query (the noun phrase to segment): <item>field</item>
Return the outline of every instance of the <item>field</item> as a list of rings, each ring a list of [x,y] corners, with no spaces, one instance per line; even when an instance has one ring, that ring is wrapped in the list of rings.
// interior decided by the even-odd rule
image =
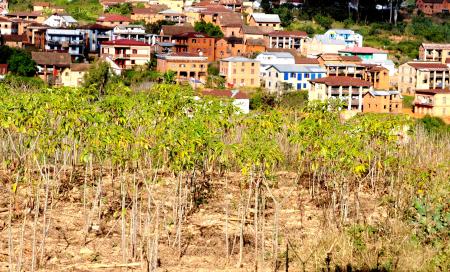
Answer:
[[[307,271],[344,269],[382,271],[445,271],[449,264],[449,228],[450,152],[449,137],[428,132],[404,115],[358,115],[346,121],[332,104],[310,104],[301,110],[272,109],[253,112],[249,115],[238,114],[231,104],[209,98],[195,99],[191,89],[173,85],[155,85],[151,90],[136,92],[115,83],[100,96],[95,88],[77,89],[23,89],[0,85],[0,270],[23,271],[120,271],[126,269],[146,271]]]

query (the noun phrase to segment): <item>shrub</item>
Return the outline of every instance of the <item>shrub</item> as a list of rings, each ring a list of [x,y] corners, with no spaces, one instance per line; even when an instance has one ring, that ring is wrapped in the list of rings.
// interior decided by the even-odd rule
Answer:
[[[327,29],[331,28],[332,25],[334,21],[331,17],[319,14],[315,16],[314,17],[314,21],[324,28]]]
[[[423,126],[426,131],[430,133],[435,133],[439,134],[444,133],[450,133],[450,125],[448,125],[440,118],[427,115],[423,118],[418,120],[418,123]]]

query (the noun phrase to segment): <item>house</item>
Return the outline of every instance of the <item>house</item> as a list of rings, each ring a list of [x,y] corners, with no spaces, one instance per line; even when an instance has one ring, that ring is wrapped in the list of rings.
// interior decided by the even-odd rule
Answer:
[[[114,14],[104,14],[99,17],[96,22],[101,25],[106,26],[114,27],[120,25],[127,25],[131,23],[132,21],[130,18],[122,15]]]
[[[441,88],[445,88],[449,86],[450,70],[448,66],[440,62],[411,61],[406,63],[399,66],[398,79],[398,89],[401,93],[406,94],[414,94],[416,90],[431,89]]]
[[[2,35],[0,38],[2,40],[2,44],[10,47],[17,48],[23,48],[24,44],[26,41],[26,36],[24,35],[13,34],[9,35]]]
[[[200,52],[205,56],[209,58],[207,59],[211,62],[215,60],[215,38],[209,36],[205,34],[198,32],[190,32],[181,34],[172,37],[173,42],[176,44],[176,52],[183,53],[183,52],[195,54],[199,54]]]
[[[159,5],[163,5],[168,7],[168,9],[174,10],[178,12],[182,12],[183,11],[184,1],[182,0],[148,0],[148,6]]]
[[[308,90],[310,86],[310,80],[312,80],[320,78],[325,77],[326,73],[325,69],[317,65],[309,65],[309,66],[294,64],[274,64],[267,68],[264,79],[265,81],[265,86],[270,92],[274,92],[283,93],[294,90]]]
[[[217,39],[215,43],[216,44],[215,49],[215,59],[218,60],[225,58],[227,58],[233,56],[241,56],[245,55],[245,46],[242,38],[232,37],[225,37],[223,38]]]
[[[160,36],[160,42],[175,42],[172,37],[186,33],[195,32],[195,30],[193,26],[189,24],[186,24],[182,25],[164,25],[161,27]]]
[[[435,14],[444,13],[448,14],[450,10],[450,1],[448,0],[417,0],[416,3],[417,8],[425,14],[427,15],[431,15]]]
[[[42,11],[46,9],[50,9],[51,5],[51,3],[47,2],[35,2],[31,5],[33,5],[33,11]]]
[[[379,65],[369,64],[362,64],[365,68],[364,74],[362,79],[369,81],[374,88],[374,89],[381,90],[389,90],[391,86],[390,81],[390,77],[389,70],[384,67]]]
[[[330,29],[322,35],[325,35],[323,36],[331,40],[339,40],[344,41],[347,47],[362,47],[363,45],[363,36],[359,34],[354,32],[353,30],[345,29]]]
[[[218,23],[219,16],[225,13],[233,13],[232,9],[227,9],[225,6],[216,4],[212,4],[205,1],[206,2],[201,2],[197,3],[190,8],[188,10],[190,18],[191,16],[195,21],[199,21],[201,20],[206,22],[207,23],[212,23],[217,25]],[[199,15],[200,16],[195,16],[195,14]]]
[[[450,43],[445,44],[431,43],[422,43],[420,47],[419,48],[419,59],[425,61],[439,61],[443,63],[450,63]]]
[[[27,26],[25,31],[26,39],[26,44],[27,46],[31,46],[38,50],[44,50],[46,45],[45,38],[48,27],[38,23],[31,23],[31,24]]]
[[[220,75],[225,77],[227,85],[232,88],[237,87],[260,87],[260,78],[259,74],[260,70],[260,63],[256,60],[243,57],[229,57],[224,59],[220,60]]]
[[[308,39],[307,33],[302,31],[284,31],[278,30],[280,31],[274,31],[267,34],[268,44],[268,48],[275,48],[294,49],[300,52],[302,47],[304,46],[304,42]]]
[[[387,113],[402,113],[402,98],[401,94],[397,91],[391,90],[370,90],[363,95],[363,105],[362,112]]]
[[[395,74],[396,70],[395,65],[392,61],[388,59],[388,52],[383,50],[376,49],[371,47],[352,47],[348,48],[342,49],[338,51],[340,55],[345,56],[357,56],[361,59],[363,63],[368,64],[375,64],[380,65],[388,69],[391,76]]]
[[[268,28],[272,28],[274,30],[280,30],[281,28],[281,21],[278,14],[272,14],[258,13],[254,13],[249,16],[248,22],[250,26],[256,26]]]
[[[241,38],[242,36],[240,30],[243,24],[243,22],[242,15],[238,13],[232,12],[227,12],[223,13],[220,13],[217,18],[217,24],[221,29],[224,34],[225,37],[237,37]]]
[[[72,62],[69,53],[51,52],[31,52],[32,58],[37,64],[38,76],[46,82],[51,85],[56,84],[60,81],[60,75],[62,70],[70,66]]]
[[[187,53],[179,53],[175,52],[171,53],[162,55],[157,55],[157,71],[163,73],[170,71],[176,72],[176,77],[178,82],[183,82],[188,81],[192,78],[206,82],[208,63],[208,58],[200,53],[201,54]]]
[[[428,114],[433,116],[446,117],[450,116],[450,88],[444,89],[428,89],[416,90],[413,105],[413,109],[414,113],[421,114]]]
[[[237,90],[219,90],[207,89],[203,89],[200,94],[203,96],[210,96],[214,97],[221,98],[231,99],[234,106],[238,108],[240,112],[246,114],[250,112],[250,96],[245,93],[241,91]]]
[[[343,56],[336,54],[322,54],[316,59],[319,61],[320,65],[324,66],[327,72],[327,76],[354,76],[352,77],[363,79],[364,75],[365,67],[362,63],[362,61],[359,57],[355,56]]]
[[[228,9],[229,9],[235,12],[239,12],[239,14],[242,10],[243,2],[243,0],[220,0],[219,3],[221,5],[222,5]]]
[[[87,33],[88,51],[92,53],[100,53],[100,48],[102,43],[104,42],[113,40],[113,28],[111,27],[98,24],[94,23],[96,24],[86,25],[85,29]]]
[[[39,11],[35,11],[31,12],[10,12],[5,15],[10,19],[19,19],[36,22],[39,23],[43,23],[46,19],[46,17]]]
[[[338,54],[339,50],[347,48],[346,41],[342,40],[331,39],[323,35],[316,35],[311,39],[307,39],[304,44],[301,50],[302,55],[310,57],[316,57],[322,54]]]
[[[83,58],[85,51],[86,47],[85,33],[80,29],[51,28],[46,30],[45,43],[45,50],[50,51],[58,51],[67,52],[71,55],[73,59]]]
[[[244,41],[251,39],[254,40],[262,40],[265,45],[264,38],[265,34],[267,33],[269,33],[260,27],[256,26],[254,26],[242,25],[240,29],[239,36],[243,37]]]
[[[0,15],[8,13],[8,0],[0,0]]]
[[[124,39],[122,40],[116,40],[103,42],[101,45],[101,56],[105,58],[107,57],[109,58],[122,69],[130,69],[138,65],[146,65],[151,59],[151,49],[150,45],[144,42],[134,40]]]
[[[348,110],[356,110],[361,112],[363,108],[363,95],[369,91],[373,91],[373,87],[371,86],[370,82],[353,77],[341,76],[331,76],[325,77],[319,79],[311,80],[311,86],[308,93],[308,99],[311,101],[317,100],[324,101],[332,98],[341,100],[344,104],[345,102]]]
[[[266,69],[273,65],[280,64],[295,64],[295,60],[294,56],[290,53],[286,52],[264,52],[259,54],[258,54],[255,59],[260,62],[260,76],[262,77],[266,76]]]
[[[245,49],[246,55],[250,56],[254,54],[258,54],[267,50],[266,49],[265,43],[263,39],[248,39],[246,40],[245,41]]]
[[[187,20],[187,16],[184,14],[182,12],[170,9],[168,9],[158,12],[156,17],[157,21],[162,20],[178,23],[178,24],[185,23]]]
[[[67,28],[76,26],[79,22],[72,17],[73,16],[67,15],[60,15],[55,13],[45,20],[43,23],[45,25],[56,28]]]
[[[18,32],[18,24],[12,20],[5,17],[0,17],[0,35],[6,35],[17,34]]]
[[[138,8],[134,7],[131,14],[131,19],[134,21],[144,21],[147,23],[153,23],[157,21],[158,21],[159,15],[158,17],[158,12],[160,12],[164,10],[167,10],[169,8],[165,5],[161,5],[157,4],[159,5],[150,5],[149,7],[145,8]]]
[[[150,44],[156,44],[155,35],[151,34],[146,34],[145,27],[141,25],[137,25],[131,24],[129,25],[119,25],[115,27],[114,28],[112,33],[113,35],[113,40],[124,39],[126,39],[140,41]]]
[[[60,77],[60,82],[62,86],[73,87],[79,87],[83,85],[85,75],[89,71],[90,65],[91,64],[83,63],[74,63],[69,66],[63,70]]]

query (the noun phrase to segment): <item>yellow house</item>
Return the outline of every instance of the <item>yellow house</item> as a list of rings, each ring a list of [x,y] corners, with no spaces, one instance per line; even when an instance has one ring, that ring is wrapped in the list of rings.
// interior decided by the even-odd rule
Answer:
[[[278,14],[272,14],[258,13],[254,13],[249,16],[248,22],[250,26],[257,26],[262,27],[273,28],[273,30],[281,30],[281,21]]]
[[[72,63],[70,67],[64,69],[61,74],[61,84],[62,86],[71,87],[79,87],[83,84],[85,75],[88,71],[90,67],[90,64],[87,64],[81,63],[79,64],[73,64]]]
[[[450,89],[427,89],[425,90],[416,90],[415,94],[414,105],[414,113],[423,114],[428,114],[433,116],[446,117],[450,116]]]
[[[150,0],[149,3],[151,5],[166,5],[169,9],[174,10],[181,13],[183,10],[184,4],[183,0]]]
[[[243,57],[231,57],[220,60],[220,75],[225,77],[228,87],[260,87],[260,78],[259,74],[260,68],[260,62],[256,60]]]
[[[422,43],[419,49],[419,58],[420,60],[429,61],[438,61],[444,63],[450,63],[450,43],[443,44],[433,43]]]
[[[450,78],[450,71],[449,67],[445,64],[439,62],[421,61],[412,61],[399,66],[398,75],[398,89],[401,93],[410,94],[414,94],[415,90],[432,89],[440,88],[444,88],[449,86]]]

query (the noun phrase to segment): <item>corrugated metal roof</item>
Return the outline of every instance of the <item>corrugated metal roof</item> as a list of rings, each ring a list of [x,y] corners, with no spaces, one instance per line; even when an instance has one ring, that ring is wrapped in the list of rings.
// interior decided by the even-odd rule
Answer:
[[[278,14],[272,14],[258,13],[254,13],[250,16],[252,16],[256,22],[267,23],[281,23],[281,21]]]
[[[294,57],[291,53],[287,52],[263,52],[258,55],[265,55],[274,56],[278,58],[294,58]]]
[[[258,60],[247,58],[238,56],[236,57],[230,57],[222,59],[221,61],[234,62],[259,62]]]

